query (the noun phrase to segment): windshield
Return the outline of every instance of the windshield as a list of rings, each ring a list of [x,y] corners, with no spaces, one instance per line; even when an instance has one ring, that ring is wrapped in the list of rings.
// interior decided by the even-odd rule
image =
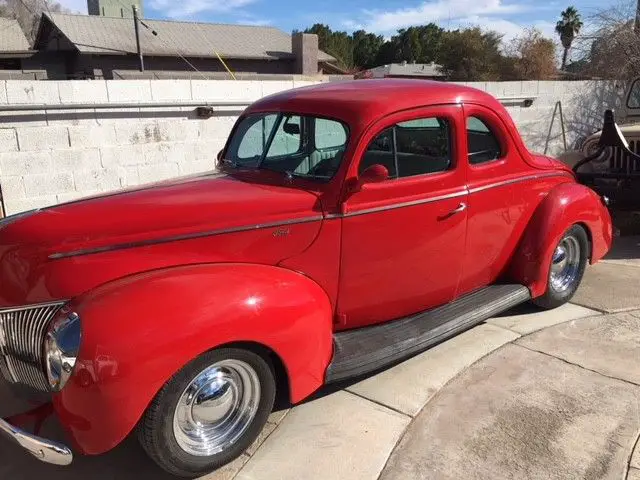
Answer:
[[[241,121],[231,139],[224,158],[226,164],[237,167],[266,169],[285,173],[289,175],[321,180],[329,180],[334,176],[340,165],[348,139],[348,128],[339,121],[316,117],[284,113],[266,113],[247,116]]]

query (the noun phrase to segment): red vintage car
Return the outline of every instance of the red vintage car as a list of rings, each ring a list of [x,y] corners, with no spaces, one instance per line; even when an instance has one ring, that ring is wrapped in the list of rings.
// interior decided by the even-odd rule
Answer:
[[[326,84],[284,92],[257,101],[240,116],[218,160],[219,172],[184,178],[17,215],[3,220],[0,229],[0,370],[8,382],[51,393],[53,408],[76,452],[93,456],[109,451],[135,431],[151,458],[173,475],[192,477],[211,471],[239,456],[259,435],[279,393],[296,405],[326,384],[372,372],[407,358],[525,301],[549,310],[572,299],[587,265],[604,257],[612,243],[612,224],[604,199],[580,183],[564,163],[528,152],[508,113],[496,99],[480,91],[453,84],[406,80],[366,80]],[[0,421],[0,430],[45,463],[69,464],[72,448],[27,433],[8,421]]]

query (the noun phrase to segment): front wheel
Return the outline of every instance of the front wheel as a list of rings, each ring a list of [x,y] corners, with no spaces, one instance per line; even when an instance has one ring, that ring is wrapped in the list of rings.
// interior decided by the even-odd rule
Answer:
[[[542,296],[533,300],[534,304],[545,309],[551,309],[556,308],[570,301],[575,294],[582,280],[588,262],[589,248],[589,240],[585,229],[578,225],[574,225],[564,234],[554,251],[551,262],[546,293]]]
[[[172,475],[190,478],[212,472],[240,456],[255,440],[264,426],[273,407],[275,396],[275,378],[270,364],[259,355],[250,351],[232,348],[224,348],[206,353],[182,369],[160,391],[145,414],[138,428],[138,437],[143,448],[158,465]]]

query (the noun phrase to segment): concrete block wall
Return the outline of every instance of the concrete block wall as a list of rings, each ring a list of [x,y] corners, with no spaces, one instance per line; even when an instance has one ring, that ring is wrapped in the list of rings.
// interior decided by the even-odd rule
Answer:
[[[602,126],[604,112],[606,108],[620,109],[625,86],[620,82],[594,81],[518,81],[514,82],[470,82],[466,85],[486,91],[497,97],[524,97],[529,96],[534,99],[533,105],[527,108],[522,105],[506,107],[515,122],[522,137],[530,150],[542,154],[547,146],[548,155],[558,155],[564,152],[564,146],[559,109],[552,126],[552,120],[557,102],[561,102],[565,126],[568,150],[575,149],[584,138],[599,130]]]
[[[291,79],[279,81],[177,80],[62,81],[0,81],[0,183],[6,215],[67,201],[90,195],[213,169],[217,152],[221,149],[239,113],[239,108],[218,108],[215,116],[207,120],[195,118],[194,109],[180,107],[156,109],[77,110],[65,113],[49,110],[22,112],[2,112],[2,105],[114,103],[213,101],[254,101],[262,96],[316,82]],[[468,83],[499,97],[534,97],[532,107],[512,106],[508,108],[529,148],[542,153],[545,147],[555,104],[562,101],[570,149],[581,138],[599,129],[604,108],[620,106],[621,85],[604,82],[510,82],[488,83]],[[563,149],[559,116],[549,139],[549,154],[559,154]]]
[[[45,105],[106,103],[195,102],[236,101],[249,103],[266,95],[316,82],[291,79],[282,81],[161,80],[83,81],[0,81],[0,186],[6,215],[68,201],[100,193],[213,169],[216,157],[242,108],[217,108],[214,117],[207,119],[197,119],[194,108],[181,107],[145,109],[72,110],[66,111],[45,110],[22,112],[2,112],[2,105]]]

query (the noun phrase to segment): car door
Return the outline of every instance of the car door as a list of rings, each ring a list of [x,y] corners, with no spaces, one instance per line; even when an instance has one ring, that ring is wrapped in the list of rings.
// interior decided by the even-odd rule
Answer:
[[[530,191],[537,183],[528,180],[533,172],[523,160],[501,118],[491,110],[479,105],[464,105],[467,155],[465,161],[468,171],[469,205],[466,253],[462,278],[460,284],[460,293],[464,294],[493,283],[500,277],[506,268],[530,214],[527,199],[537,196]]]
[[[343,328],[352,328],[396,319],[447,303],[455,298],[463,262],[467,219],[466,202],[467,191],[464,165],[460,165],[460,154],[464,145],[458,132],[464,132],[461,106],[437,106],[395,114],[380,121],[362,137],[348,174],[352,181],[371,165],[384,165],[389,173],[389,178],[379,183],[366,184],[358,191],[347,192],[343,205],[342,256],[338,304],[338,313]]]

